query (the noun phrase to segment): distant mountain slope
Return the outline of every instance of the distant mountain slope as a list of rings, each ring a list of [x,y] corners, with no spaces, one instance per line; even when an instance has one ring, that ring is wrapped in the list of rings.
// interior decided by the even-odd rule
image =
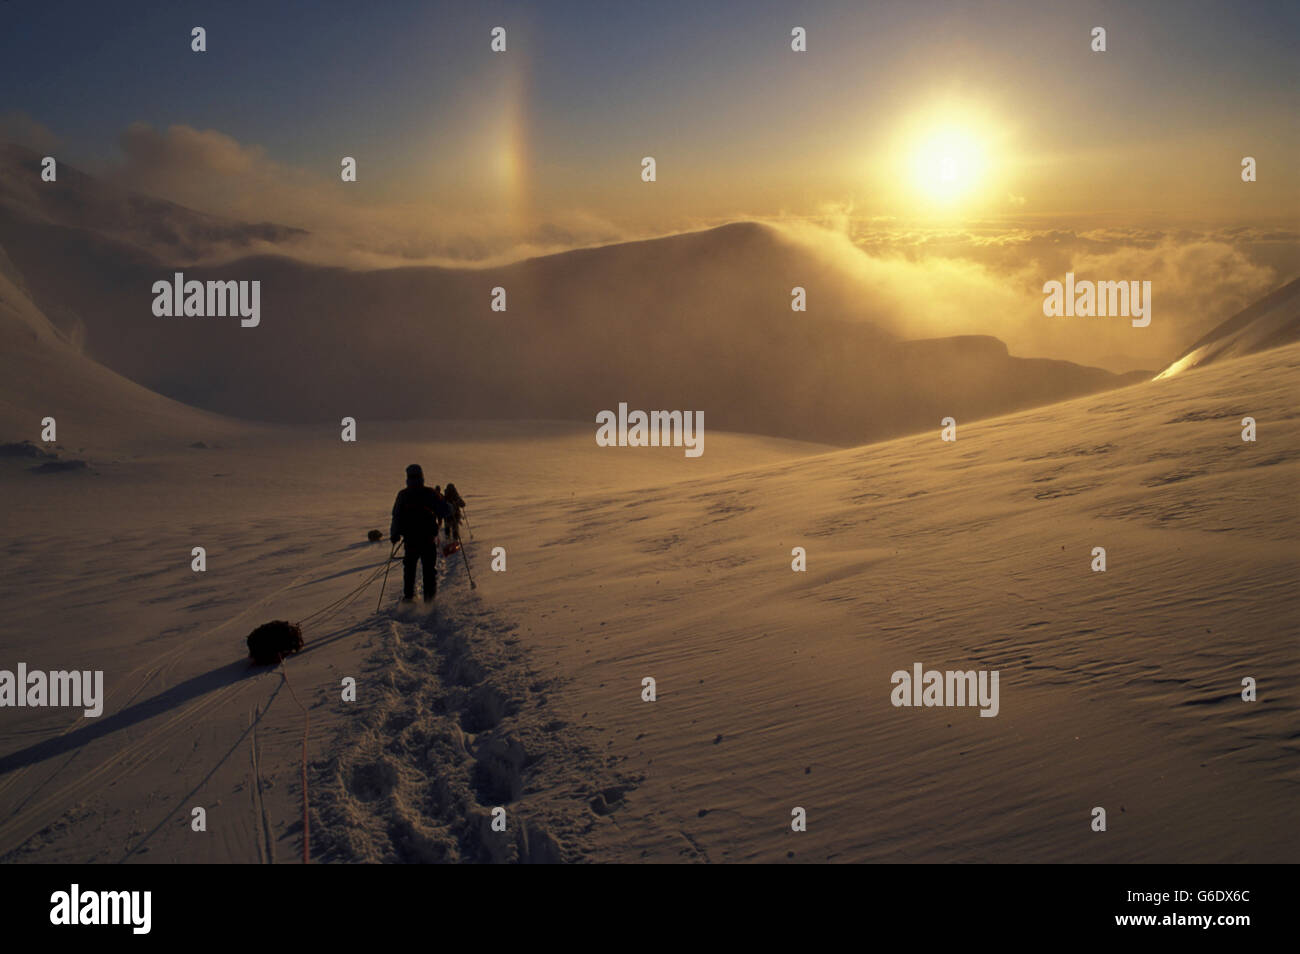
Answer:
[[[162,257],[147,236],[203,233],[187,209],[147,199],[130,205],[131,229],[114,227],[94,180],[61,167],[59,188],[79,191],[81,199],[0,202],[0,237],[40,307],[60,327],[84,335],[86,352],[132,380],[185,403],[257,421],[306,422],[341,419],[548,418],[593,421],[596,412],[627,402],[631,408],[703,410],[709,427],[823,442],[858,443],[937,426],[946,415],[965,421],[1127,384],[1131,378],[1065,362],[1011,357],[997,339],[974,337],[902,343],[870,322],[870,305],[862,287],[817,253],[760,224],[740,223],[700,232],[560,253],[487,269],[416,267],[362,272],[307,264],[286,257],[260,256],[184,271],[186,279],[261,281],[261,325],[247,330],[232,318],[160,318],[152,315],[152,283],[171,279],[181,255]],[[791,311],[791,288],[808,288],[809,311]],[[492,289],[507,292],[507,311],[491,311]]]
[[[220,416],[191,408],[149,391],[77,352],[29,299],[4,251],[0,249],[0,396],[0,443],[39,442],[42,419],[50,415],[56,419],[59,439],[68,446],[116,449],[163,440],[188,442],[225,436],[235,431],[239,425]]]
[[[1277,347],[1300,340],[1300,279],[1294,279],[1222,323],[1192,345],[1156,377],[1166,378],[1196,367]]]

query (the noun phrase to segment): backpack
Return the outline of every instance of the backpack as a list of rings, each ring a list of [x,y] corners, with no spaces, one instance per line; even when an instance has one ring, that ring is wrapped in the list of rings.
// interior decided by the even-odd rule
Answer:
[[[282,657],[300,651],[303,647],[303,640],[300,627],[287,621],[277,620],[259,625],[247,636],[247,643],[252,661],[259,665],[273,665],[279,662]]]
[[[446,519],[450,512],[448,505],[433,489],[423,485],[416,487],[408,487],[399,492],[400,516],[397,527],[403,536],[422,542],[432,539],[437,535],[439,521]]]

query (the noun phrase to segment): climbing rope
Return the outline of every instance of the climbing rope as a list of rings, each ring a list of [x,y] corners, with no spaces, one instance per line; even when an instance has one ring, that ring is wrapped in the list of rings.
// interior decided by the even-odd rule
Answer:
[[[395,545],[389,557],[381,564],[360,584],[352,590],[319,610],[299,620],[296,624],[300,626],[313,619],[324,619],[336,612],[340,612],[358,598],[363,591],[378,578],[381,572],[386,573],[392,562],[398,559],[394,556],[398,545]]]
[[[299,699],[288,678],[284,655],[280,653],[280,670],[283,683],[304,715],[304,729],[302,739],[301,765],[302,805],[302,864],[308,864],[310,859],[309,800],[307,758],[310,724],[309,712]],[[388,569],[394,561],[397,548],[396,543],[388,558],[381,564],[357,587],[313,613],[299,620],[296,625],[300,627],[307,622],[314,619],[320,621],[344,609],[358,598],[362,592],[384,572],[386,578]]]
[[[309,829],[307,754],[310,722],[309,713],[307,709],[298,698],[288,678],[282,653],[280,659],[282,680],[284,685],[288,688],[292,697],[304,714],[304,730],[302,740],[301,771],[303,825],[302,852],[302,864],[309,864],[309,846],[310,842]]]

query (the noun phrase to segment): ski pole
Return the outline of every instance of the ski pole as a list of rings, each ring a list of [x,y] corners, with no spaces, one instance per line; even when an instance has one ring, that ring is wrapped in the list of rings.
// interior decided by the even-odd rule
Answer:
[[[382,600],[383,593],[386,586],[386,579],[394,557],[398,548],[403,545],[404,540],[399,540],[393,547],[389,557],[386,563],[384,575],[380,590],[375,612],[378,613]]]
[[[471,541],[473,541],[474,537],[471,524],[470,526],[467,516],[462,516],[462,519],[465,524],[470,536]]]
[[[471,589],[476,589],[476,584],[472,577],[472,573],[470,569],[470,565],[468,560],[466,548],[462,546],[460,550],[470,581]]]

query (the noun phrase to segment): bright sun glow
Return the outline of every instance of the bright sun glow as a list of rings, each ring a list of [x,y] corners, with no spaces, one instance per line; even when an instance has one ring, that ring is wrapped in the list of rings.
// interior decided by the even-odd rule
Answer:
[[[968,196],[982,184],[987,174],[988,159],[984,140],[971,130],[956,124],[943,124],[928,129],[921,133],[912,150],[910,164],[913,186],[921,196],[934,202],[949,203]]]

